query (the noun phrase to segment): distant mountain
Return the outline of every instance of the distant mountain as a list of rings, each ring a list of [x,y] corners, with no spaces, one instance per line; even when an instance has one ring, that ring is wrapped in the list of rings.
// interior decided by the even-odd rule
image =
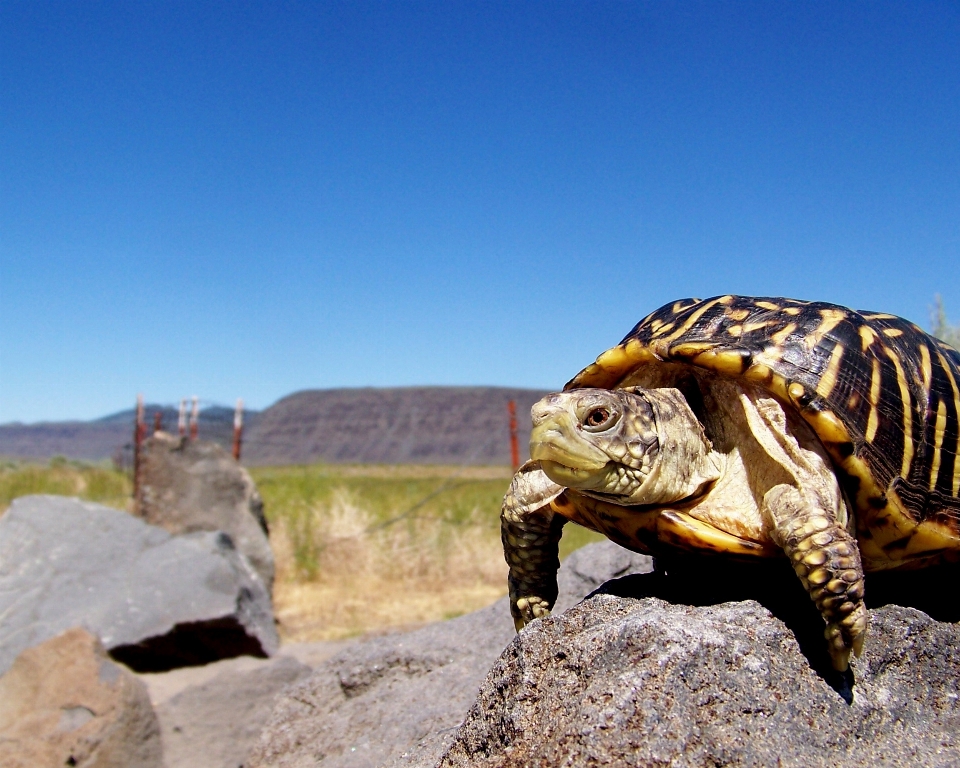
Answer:
[[[46,460],[54,456],[63,456],[71,459],[95,461],[117,457],[128,464],[131,460],[135,410],[131,408],[91,421],[48,422],[31,424],[9,423],[0,425],[0,457]],[[200,410],[198,420],[199,435],[203,438],[213,440],[228,448],[232,443],[233,410],[225,407],[213,406]],[[178,411],[173,408],[153,404],[145,406],[145,419],[149,432],[153,427],[156,412],[161,413],[161,428],[175,433],[177,429]],[[256,411],[244,411],[245,426],[252,427],[260,413]]]
[[[539,390],[492,387],[410,387],[312,390],[294,393],[264,410],[244,441],[244,464],[285,464],[321,461],[336,463],[387,463],[510,464],[508,401],[515,400],[521,456],[525,460],[530,431],[530,407],[547,392]]]
[[[324,462],[339,463],[381,463],[510,464],[508,401],[516,402],[521,459],[527,458],[531,407],[546,391],[495,387],[407,387],[310,390],[293,393],[261,412],[246,411],[242,461],[252,465]],[[130,461],[134,415],[132,409],[87,422],[56,422],[26,425],[16,423],[0,425],[0,456],[45,460],[56,455],[83,460],[99,460],[119,455]],[[231,445],[233,409],[212,406],[200,412],[199,427],[200,437]],[[177,414],[174,409],[146,405],[146,422],[152,428],[154,415],[159,409],[165,430],[176,432]]]

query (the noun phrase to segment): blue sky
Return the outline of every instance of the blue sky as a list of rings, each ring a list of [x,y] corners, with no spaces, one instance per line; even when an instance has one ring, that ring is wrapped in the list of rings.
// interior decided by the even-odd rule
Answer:
[[[953,321],[960,319],[960,10],[956,2],[219,3],[7,2],[0,5],[0,422],[96,417],[130,406],[137,392],[158,403],[197,393],[206,401],[230,403],[238,396],[260,409],[298,388],[474,383],[557,388],[651,310],[675,298],[733,293],[789,296],[894,312],[929,327],[928,309],[939,292]]]

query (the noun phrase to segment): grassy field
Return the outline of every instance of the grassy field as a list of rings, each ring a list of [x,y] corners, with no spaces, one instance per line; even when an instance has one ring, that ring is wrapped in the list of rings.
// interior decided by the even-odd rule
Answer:
[[[287,640],[335,639],[363,633],[445,619],[480,608],[506,593],[506,570],[499,538],[499,507],[510,478],[510,469],[497,467],[377,466],[314,465],[298,467],[253,468],[252,474],[264,499],[279,571],[274,596],[282,636]],[[596,538],[593,533],[572,527],[564,537],[562,555]]]
[[[278,571],[273,595],[281,636],[286,642],[342,638],[450,618],[486,605],[506,593],[506,570],[499,538],[499,505],[511,477],[508,467],[373,466],[310,465],[251,468],[251,473],[263,497]],[[17,496],[36,493],[71,495],[126,510],[132,488],[128,476],[104,467],[55,460],[47,465],[0,463],[0,512]],[[564,532],[561,557],[599,536],[571,525]]]
[[[14,498],[35,494],[52,494],[78,497],[120,509],[126,509],[132,493],[132,486],[129,476],[116,471],[107,465],[97,465],[55,458],[45,465],[14,461],[0,462],[0,513],[5,512]]]

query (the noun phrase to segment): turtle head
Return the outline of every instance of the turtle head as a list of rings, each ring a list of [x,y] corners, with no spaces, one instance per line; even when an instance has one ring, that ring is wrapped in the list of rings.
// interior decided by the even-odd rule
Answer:
[[[531,459],[539,460],[543,472],[556,483],[611,502],[627,505],[640,505],[673,502],[697,494],[704,486],[720,477],[719,465],[701,426],[683,397],[677,389],[626,389],[612,390],[585,388],[548,395],[532,407]]]

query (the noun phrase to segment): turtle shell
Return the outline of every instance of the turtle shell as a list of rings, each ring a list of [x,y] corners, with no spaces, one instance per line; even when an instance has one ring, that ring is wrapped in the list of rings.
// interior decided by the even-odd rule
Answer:
[[[958,447],[960,408],[960,353],[903,319],[889,314],[852,310],[829,303],[726,295],[706,300],[686,299],[668,304],[644,318],[617,346],[604,353],[567,384],[565,389],[588,387],[617,388],[643,367],[677,363],[758,386],[798,412],[820,439],[835,464],[839,480],[854,509],[862,556],[872,569],[896,567],[917,559],[960,550],[960,465]]]

